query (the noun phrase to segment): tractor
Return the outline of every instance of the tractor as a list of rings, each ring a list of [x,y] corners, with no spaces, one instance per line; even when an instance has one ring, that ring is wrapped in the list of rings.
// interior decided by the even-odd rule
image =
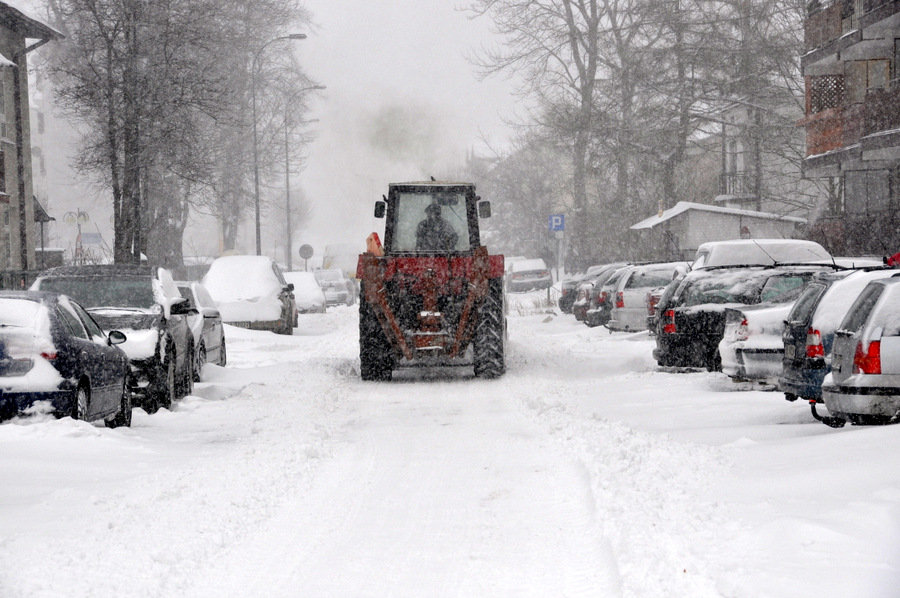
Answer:
[[[386,196],[375,204],[375,218],[386,218],[383,245],[375,232],[367,240],[367,251],[359,256],[356,275],[360,282],[359,323],[360,367],[362,380],[390,381],[395,369],[414,367],[472,366],[476,377],[495,378],[505,373],[506,305],[504,293],[504,256],[490,255],[480,239],[479,219],[490,217],[490,203],[477,196],[473,183],[431,181],[427,182],[392,183]]]

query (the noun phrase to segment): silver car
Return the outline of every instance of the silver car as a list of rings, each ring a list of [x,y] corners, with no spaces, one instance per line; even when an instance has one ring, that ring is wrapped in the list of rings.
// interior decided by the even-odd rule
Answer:
[[[857,424],[893,423],[900,420],[900,273],[890,278],[870,282],[859,295],[836,331],[832,353],[832,370],[823,382],[822,393],[825,404],[832,417],[824,420],[830,425],[838,427],[846,421]]]

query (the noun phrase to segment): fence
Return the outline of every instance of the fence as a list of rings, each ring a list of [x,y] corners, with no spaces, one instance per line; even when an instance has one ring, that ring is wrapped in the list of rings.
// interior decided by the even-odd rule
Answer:
[[[39,270],[18,271],[10,270],[5,271],[0,271],[0,290],[19,290],[28,289],[40,273]]]

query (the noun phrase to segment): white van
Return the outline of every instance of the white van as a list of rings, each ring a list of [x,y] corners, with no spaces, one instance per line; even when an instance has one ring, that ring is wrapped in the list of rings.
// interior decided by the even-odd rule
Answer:
[[[735,240],[707,242],[700,245],[691,268],[695,269],[729,266],[767,265],[809,263],[833,263],[833,257],[819,244],[813,241],[790,239],[742,239]]]

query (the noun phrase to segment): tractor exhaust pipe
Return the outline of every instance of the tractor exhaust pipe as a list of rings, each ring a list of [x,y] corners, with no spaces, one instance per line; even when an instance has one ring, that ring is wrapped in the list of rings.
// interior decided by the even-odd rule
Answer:
[[[822,416],[817,413],[815,400],[810,400],[811,413],[815,419],[832,428],[842,428],[846,424],[846,420],[837,417],[829,416]]]

